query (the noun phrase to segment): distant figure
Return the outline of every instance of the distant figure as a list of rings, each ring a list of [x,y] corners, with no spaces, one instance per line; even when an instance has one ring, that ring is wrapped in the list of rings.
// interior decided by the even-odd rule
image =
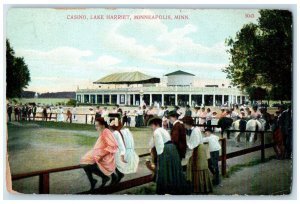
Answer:
[[[14,109],[15,121],[20,121],[20,116],[21,118],[20,111],[20,107],[19,109],[18,105],[15,105]]]
[[[76,105],[75,105],[72,110],[71,115],[72,113],[72,121],[77,121],[76,113],[77,113]]]
[[[117,111],[116,109],[117,113],[120,113],[120,115],[123,115],[123,111],[122,110],[119,106],[117,103],[116,107]]]
[[[145,125],[144,124],[143,111],[141,107],[140,106],[138,112],[137,110],[137,114],[136,118],[137,116],[136,121],[136,127],[140,127]]]
[[[207,108],[206,119],[206,124],[207,126],[211,126],[211,122],[213,117],[213,115],[210,108]]]
[[[72,114],[69,108],[67,111],[67,117],[66,122],[68,122],[68,119],[71,124],[72,122]]]
[[[44,105],[42,113],[43,115],[43,121],[47,121],[47,109]]]
[[[37,110],[36,104],[34,104],[32,109],[33,121],[35,121],[36,114]]]
[[[190,107],[188,104],[186,107],[185,116],[187,116],[191,117],[192,115],[192,110],[191,112]]]
[[[7,104],[7,109],[8,121],[11,122],[11,115],[13,111],[12,106],[9,104]]]
[[[31,120],[32,108],[31,106],[28,106],[27,117],[28,117],[28,121],[30,121]]]
[[[89,108],[90,114],[89,113],[89,118],[90,124],[94,124],[94,117],[95,113],[93,109],[94,108]]]
[[[63,109],[61,105],[57,111],[57,121],[59,122],[63,122],[64,120]]]
[[[126,125],[127,127],[128,123],[128,118],[127,113],[128,112],[124,111],[124,116],[123,114],[122,123],[124,127]]]

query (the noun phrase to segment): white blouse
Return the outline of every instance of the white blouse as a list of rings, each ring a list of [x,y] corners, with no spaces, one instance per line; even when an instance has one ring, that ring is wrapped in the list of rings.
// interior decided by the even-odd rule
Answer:
[[[164,145],[167,142],[171,140],[170,133],[169,135],[168,131],[162,128],[157,128],[154,132],[154,136],[152,141],[152,145],[151,145],[152,147],[155,146],[158,156],[159,155],[163,153]]]
[[[187,145],[187,149],[186,158],[188,158],[192,156],[193,149],[200,145],[201,144],[203,144],[203,136],[201,131],[199,127],[192,127],[192,131],[190,136],[187,135],[186,138]]]

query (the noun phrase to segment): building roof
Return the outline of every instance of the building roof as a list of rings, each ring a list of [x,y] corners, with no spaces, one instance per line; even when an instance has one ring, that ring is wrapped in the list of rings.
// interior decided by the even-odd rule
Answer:
[[[92,83],[97,84],[135,84],[154,83],[158,83],[160,82],[160,78],[153,77],[142,73],[138,71],[134,71],[136,72],[123,72],[111,74],[104,77]]]
[[[195,76],[195,75],[190,73],[179,70],[176,71],[171,73],[166,74],[165,76],[180,75],[186,75],[191,76]]]

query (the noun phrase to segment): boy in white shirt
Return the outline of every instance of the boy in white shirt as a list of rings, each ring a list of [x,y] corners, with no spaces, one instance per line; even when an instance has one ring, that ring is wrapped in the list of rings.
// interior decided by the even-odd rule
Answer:
[[[205,131],[205,136],[203,139],[203,143],[207,142],[209,143],[210,157],[211,157],[208,162],[209,162],[209,167],[210,171],[214,174],[213,184],[216,185],[217,185],[220,183],[219,178],[219,168],[218,164],[219,158],[219,152],[221,149],[221,147],[219,143],[219,137],[213,134],[212,135],[212,131],[210,128],[206,128]]]

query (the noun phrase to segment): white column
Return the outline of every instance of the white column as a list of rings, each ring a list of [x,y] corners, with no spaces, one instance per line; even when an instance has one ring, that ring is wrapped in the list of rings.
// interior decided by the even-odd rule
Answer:
[[[243,103],[242,98],[244,96],[240,96],[240,104],[242,104]]]
[[[128,97],[128,103],[126,104],[131,105],[131,94],[129,94]]]
[[[162,96],[162,101],[161,99],[162,103],[162,106],[164,106],[164,94],[162,94],[161,98]]]
[[[135,99],[135,94],[133,94],[133,105],[136,105],[136,99],[135,101],[136,97]]]
[[[120,104],[120,94],[117,94],[117,104]]]
[[[89,103],[91,103],[91,94],[89,94]]]
[[[143,98],[143,94],[140,94],[140,106],[142,104]]]
[[[202,101],[201,105],[206,103],[205,102],[205,100],[204,102],[205,97],[203,93],[202,96]]]
[[[215,107],[215,93],[213,96],[213,107]]]
[[[113,103],[112,102],[112,97],[110,93],[109,98],[109,104]]]
[[[95,104],[98,104],[98,96],[99,95],[95,94]]]
[[[224,103],[224,95],[222,95],[222,106]]]
[[[192,106],[192,99],[190,98],[192,98],[190,93],[189,95],[189,105]]]
[[[126,105],[128,104],[127,99],[127,95],[126,93],[124,97],[126,98],[124,98],[125,102],[125,106]]]
[[[84,103],[84,95],[82,93],[81,98],[81,103]]]
[[[153,103],[152,98],[152,94],[150,93],[149,105],[151,106]]]
[[[102,104],[104,104],[104,94],[102,94]]]
[[[177,107],[178,103],[178,94],[176,92],[175,97],[175,104]],[[177,86],[176,87],[177,89]]]
[[[236,94],[235,99],[235,103],[238,104],[238,96]]]

